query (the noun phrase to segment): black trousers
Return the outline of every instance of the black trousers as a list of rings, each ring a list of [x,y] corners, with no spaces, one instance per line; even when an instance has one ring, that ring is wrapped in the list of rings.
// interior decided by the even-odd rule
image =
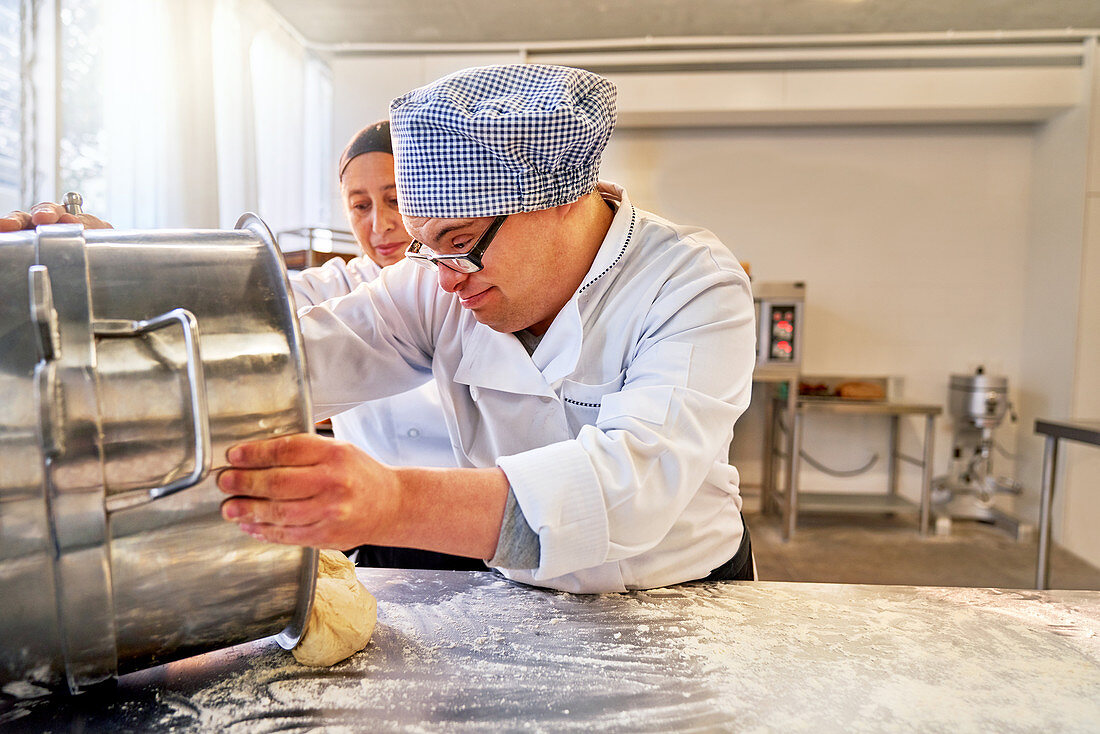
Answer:
[[[485,563],[479,559],[451,555],[429,551],[405,548],[397,548],[365,545],[348,552],[349,557],[355,552],[355,562],[357,566],[381,568],[395,568],[433,570],[489,571]]]
[[[728,561],[712,571],[708,576],[700,581],[755,580],[755,576],[752,562],[751,543],[748,526],[743,521],[744,531],[740,545],[732,558]]]
[[[365,545],[348,552],[349,557],[354,553],[356,565],[365,567],[434,570],[470,570],[485,571],[489,569],[482,560],[415,549],[386,547]],[[737,550],[731,559],[712,571],[703,581],[740,580],[755,580],[752,561],[751,544],[748,527],[744,524],[744,534]]]

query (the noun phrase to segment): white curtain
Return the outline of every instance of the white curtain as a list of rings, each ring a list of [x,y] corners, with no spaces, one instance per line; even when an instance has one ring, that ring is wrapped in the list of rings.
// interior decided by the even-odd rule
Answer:
[[[215,120],[218,155],[219,205],[219,225],[223,228],[232,227],[237,215],[247,211],[258,212],[257,158],[253,132],[255,128],[252,100],[252,84],[248,50],[254,33],[249,25],[242,23],[239,3],[232,0],[220,0],[216,2],[213,30],[214,62],[218,72],[214,89],[216,108]]]
[[[108,216],[119,226],[146,228],[171,226],[212,227],[218,223],[218,206],[214,122],[212,50],[209,40],[214,0],[107,0],[104,5],[104,170]]]
[[[120,227],[232,227],[243,211],[259,213],[274,231],[327,221],[332,178],[318,172],[331,172],[331,82],[328,69],[283,28],[269,7],[259,0],[104,0],[104,168],[108,218]]]
[[[277,34],[266,30],[258,33],[250,46],[250,66],[252,73],[252,101],[254,110],[258,208],[268,225],[276,232],[304,224],[304,117],[302,113],[304,102],[304,70],[300,58],[295,58],[292,47]]]
[[[333,189],[336,185],[338,163],[333,143],[334,117],[334,97],[332,72],[329,66],[316,58],[308,58],[304,69],[305,75],[304,123],[305,127],[304,152],[304,195],[305,209],[303,223],[323,226],[332,220]]]
[[[327,223],[336,162],[332,159],[332,72],[282,27],[267,4],[258,0],[216,0],[214,17],[215,107],[218,154],[220,227],[231,227],[242,212],[250,211],[259,214],[274,232]]]

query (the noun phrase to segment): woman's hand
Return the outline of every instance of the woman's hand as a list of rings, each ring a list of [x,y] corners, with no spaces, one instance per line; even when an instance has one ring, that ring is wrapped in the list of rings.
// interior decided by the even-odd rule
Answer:
[[[230,467],[222,471],[218,479],[219,489],[232,496],[222,504],[222,514],[225,519],[238,523],[242,530],[257,538],[273,542],[344,550],[366,543],[384,543],[397,522],[400,496],[398,479],[392,469],[376,461],[353,445],[310,434],[297,434],[239,444],[226,452]]]
[[[43,202],[31,207],[30,212],[14,211],[4,217],[0,217],[0,232],[9,232],[27,229],[32,229],[40,225],[60,223],[76,223],[83,224],[86,229],[102,229],[113,228],[110,224],[90,214],[82,214],[76,215],[68,213],[62,205],[50,202]]]

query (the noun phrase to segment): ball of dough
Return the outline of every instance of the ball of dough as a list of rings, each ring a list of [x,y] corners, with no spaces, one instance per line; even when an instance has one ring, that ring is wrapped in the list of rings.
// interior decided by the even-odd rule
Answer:
[[[323,550],[319,553],[317,578],[313,607],[302,638],[291,652],[300,664],[311,666],[330,666],[347,658],[365,647],[369,641],[375,627],[377,618],[377,601],[356,578],[354,565],[339,551]]]

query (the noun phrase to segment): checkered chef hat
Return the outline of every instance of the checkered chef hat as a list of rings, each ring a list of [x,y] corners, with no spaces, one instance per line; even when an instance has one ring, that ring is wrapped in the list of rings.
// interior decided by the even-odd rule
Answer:
[[[595,189],[600,158],[615,124],[615,84],[586,70],[548,65],[501,65],[470,68],[455,73],[392,100],[390,111],[400,212],[405,215],[438,218],[482,217],[538,210],[569,203]]]

